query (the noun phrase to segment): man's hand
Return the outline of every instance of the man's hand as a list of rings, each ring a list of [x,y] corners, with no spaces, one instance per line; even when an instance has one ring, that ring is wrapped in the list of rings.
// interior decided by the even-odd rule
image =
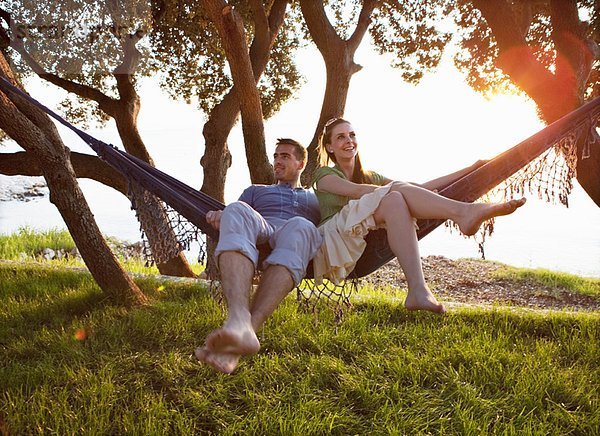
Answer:
[[[206,217],[206,221],[212,226],[216,229],[219,230],[220,226],[220,222],[222,214],[222,210],[218,210],[214,211],[211,211],[207,212]]]

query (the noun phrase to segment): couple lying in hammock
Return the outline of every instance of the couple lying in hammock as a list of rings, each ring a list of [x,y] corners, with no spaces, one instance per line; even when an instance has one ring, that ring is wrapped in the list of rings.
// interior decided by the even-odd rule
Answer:
[[[290,139],[279,139],[275,150],[273,167],[276,184],[268,186],[254,185],[245,190],[238,201],[229,205],[222,211],[211,211],[206,216],[207,221],[221,232],[215,252],[223,290],[228,306],[228,317],[222,327],[209,334],[204,345],[195,350],[196,358],[225,373],[233,372],[242,356],[257,353],[260,347],[256,332],[286,296],[303,279],[309,260],[313,260],[314,277],[317,282],[326,279],[338,283],[350,273],[367,245],[364,239],[370,230],[383,227],[386,231],[390,248],[397,257],[408,283],[408,292],[405,302],[406,309],[445,313],[445,307],[437,301],[425,282],[421,262],[416,231],[416,219],[451,219],[465,235],[474,235],[484,221],[497,216],[510,214],[525,203],[525,199],[492,204],[460,202],[438,195],[435,190],[475,169],[481,162],[459,171],[420,185],[391,180],[375,172],[363,170],[359,157],[356,135],[351,124],[344,119],[336,118],[326,123],[318,148],[320,167],[314,172],[312,185],[315,192],[301,188],[300,177],[307,160],[307,151],[298,142]],[[259,256],[257,246],[267,241],[273,250],[260,266],[262,270],[260,282],[251,300],[250,291]]]

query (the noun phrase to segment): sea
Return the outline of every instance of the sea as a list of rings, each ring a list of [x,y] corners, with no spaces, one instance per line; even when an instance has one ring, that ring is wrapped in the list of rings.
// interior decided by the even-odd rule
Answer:
[[[540,268],[590,277],[600,278],[600,209],[594,204],[577,184],[570,198],[570,206],[554,205],[529,197],[527,204],[514,214],[497,220],[494,232],[483,244],[485,258],[518,267]],[[42,177],[0,176],[0,234],[9,234],[23,227],[41,230],[67,228],[54,205],[50,203],[48,192]],[[97,222],[103,234],[131,242],[141,240],[139,225],[127,199],[122,195],[96,182],[83,179],[80,184]],[[442,226],[420,241],[421,256],[443,256],[451,259],[466,258],[481,258],[478,240],[460,235],[458,231],[446,226]],[[194,248],[185,254],[193,261],[198,254]],[[35,196],[24,196],[32,189],[37,192]],[[239,186],[240,193],[244,186]]]

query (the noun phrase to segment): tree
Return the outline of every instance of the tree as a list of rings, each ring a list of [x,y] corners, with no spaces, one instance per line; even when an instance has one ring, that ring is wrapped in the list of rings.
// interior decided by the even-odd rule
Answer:
[[[97,104],[96,114],[103,120],[113,117],[126,151],[151,164],[152,160],[138,131],[137,120],[140,108],[140,99],[135,88],[134,74],[138,68],[142,56],[136,46],[146,33],[144,15],[131,17],[142,21],[125,24],[122,10],[108,4],[107,8],[102,7],[103,2],[82,2],[74,0],[53,8],[45,8],[43,4],[22,4],[20,10],[15,4],[12,11],[15,16],[45,23],[59,23],[71,14],[79,15],[80,19],[98,23],[97,28],[87,27],[86,41],[90,44],[82,43],[81,36],[74,32],[63,31],[64,38],[52,38],[50,44],[34,39],[34,30],[41,32],[35,25],[26,26],[19,21],[8,21],[14,34],[10,45],[20,54],[22,63],[27,64],[38,76],[84,100],[91,101]],[[164,274],[182,276],[194,276],[170,226],[169,219],[162,203],[153,195],[134,187],[133,194],[137,199],[136,204],[138,217],[147,237],[159,270]],[[73,105],[71,101],[67,106],[68,112],[77,120],[92,115],[88,105]],[[99,181],[106,180],[106,171],[103,176],[88,167],[88,175]],[[112,39],[120,44],[121,51],[113,49]],[[116,81],[116,87],[107,81],[111,77]],[[53,69],[64,74],[50,73],[47,69]],[[30,53],[31,49],[36,51],[37,60]],[[117,98],[108,94],[116,89]],[[76,62],[80,59],[88,59],[87,62]],[[61,32],[58,25],[54,32]],[[9,14],[4,10],[5,17]]]
[[[218,28],[213,22],[225,5],[235,7],[238,33],[241,19],[246,34],[253,39],[248,49],[240,48],[242,52],[233,57],[234,65],[245,61],[247,70],[248,56],[254,77],[254,84],[249,84],[251,89],[258,85],[262,115],[267,118],[277,111],[298,87],[300,78],[293,61],[293,54],[299,44],[292,17],[283,25],[289,0],[239,1],[211,5],[211,2],[179,2],[176,7],[168,8],[170,12],[150,36],[157,51],[162,78],[162,85],[174,98],[197,99],[199,107],[208,115],[203,130],[205,148],[201,163],[204,174],[201,190],[219,200],[224,202],[224,191],[227,172],[231,164],[231,154],[226,141],[240,114],[240,103],[238,99],[239,84],[234,83],[226,64],[227,56]],[[263,148],[264,138],[252,139],[250,128],[244,127],[247,138],[246,153],[252,182],[270,183],[273,175]],[[256,115],[260,112],[256,105],[253,110]],[[242,89],[242,93],[253,92]]]
[[[79,187],[73,169],[70,164],[67,151],[54,125],[48,117],[30,104],[17,97],[9,97],[0,92],[0,128],[24,148],[41,170],[50,191],[50,199],[56,206],[64,220],[90,272],[102,290],[114,301],[129,306],[146,302],[146,297],[120,266],[101,234]],[[16,77],[4,55],[0,53],[0,75],[18,86]]]
[[[588,99],[599,96],[600,50],[598,46],[598,37],[600,30],[600,5],[598,1],[552,0],[493,1],[485,0],[460,0],[456,2],[457,20],[460,31],[459,36],[462,50],[457,52],[456,63],[467,75],[467,81],[475,90],[485,93],[508,89],[517,90],[526,94],[534,100],[538,107],[540,116],[545,122],[550,123],[580,106]],[[592,144],[587,150],[583,150],[583,140],[577,144],[577,180],[596,204],[600,205],[600,143]]]
[[[309,147],[309,163],[302,177],[305,184],[309,181],[316,164],[316,149],[319,137],[327,120],[340,116],[344,113],[351,77],[363,68],[354,62],[354,55],[368,30],[378,51],[393,53],[396,59],[395,66],[401,69],[404,79],[411,82],[418,82],[424,71],[434,68],[439,63],[443,49],[449,40],[449,36],[436,30],[434,24],[427,24],[426,16],[433,20],[434,15],[442,16],[444,10],[424,2],[404,2],[371,0],[342,2],[332,2],[330,6],[336,19],[335,25],[329,22],[324,1],[300,0],[301,9],[311,37],[323,57],[326,67],[326,88],[318,124]],[[346,35],[353,21],[357,22],[351,36]]]

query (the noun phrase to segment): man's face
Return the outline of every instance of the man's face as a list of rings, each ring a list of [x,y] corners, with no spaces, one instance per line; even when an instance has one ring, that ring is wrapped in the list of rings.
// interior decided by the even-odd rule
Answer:
[[[304,167],[304,161],[298,159],[294,152],[294,146],[283,143],[277,146],[274,155],[274,159],[273,166],[275,179],[279,182],[288,182],[293,183],[297,181]]]

